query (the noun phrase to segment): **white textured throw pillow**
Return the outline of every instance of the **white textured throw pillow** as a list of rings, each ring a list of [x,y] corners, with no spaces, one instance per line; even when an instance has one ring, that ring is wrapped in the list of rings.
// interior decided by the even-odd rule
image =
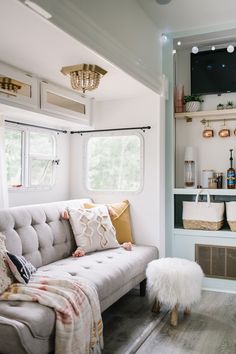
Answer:
[[[116,239],[116,233],[111,221],[107,207],[102,205],[102,206],[97,207],[90,209],[81,208],[77,209],[72,209],[68,208],[69,218],[75,238],[77,246],[82,248],[85,252],[89,252],[106,249],[119,247],[119,243]]]
[[[9,268],[6,263],[6,253],[7,251],[5,245],[5,237],[1,232],[0,234],[0,294],[1,294],[7,289],[9,285],[13,283],[13,277],[11,276],[11,272]]]

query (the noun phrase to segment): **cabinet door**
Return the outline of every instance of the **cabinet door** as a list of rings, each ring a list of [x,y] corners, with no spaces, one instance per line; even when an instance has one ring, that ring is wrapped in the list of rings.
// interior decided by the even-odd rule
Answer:
[[[46,112],[55,114],[66,120],[81,124],[89,125],[91,121],[91,99],[86,98],[82,97],[78,93],[62,88],[58,87],[55,85],[44,82],[41,82],[41,109]]]
[[[17,106],[21,105],[34,108],[39,108],[39,103],[38,80],[30,75],[8,65],[0,62],[0,102],[8,104],[10,103]]]

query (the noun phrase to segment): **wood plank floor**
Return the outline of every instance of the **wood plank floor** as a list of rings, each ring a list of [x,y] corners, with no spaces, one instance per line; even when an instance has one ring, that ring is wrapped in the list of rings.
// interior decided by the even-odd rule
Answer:
[[[191,315],[186,317],[181,315],[178,327],[174,328],[169,325],[169,318],[165,317],[165,320],[157,327],[154,330],[148,338],[139,349],[137,354],[187,354],[191,353],[198,354],[236,354],[236,295],[223,293],[210,292],[204,291],[201,301],[198,305],[194,307]]]
[[[103,314],[104,326],[104,336],[105,348],[102,354],[201,354],[236,354],[236,294],[231,294],[203,291],[202,298],[199,304],[193,307],[191,316],[184,316],[180,311],[179,323],[176,328],[171,327],[169,323],[169,315],[164,309],[160,315],[152,314],[146,298],[139,298],[137,290],[128,294]]]

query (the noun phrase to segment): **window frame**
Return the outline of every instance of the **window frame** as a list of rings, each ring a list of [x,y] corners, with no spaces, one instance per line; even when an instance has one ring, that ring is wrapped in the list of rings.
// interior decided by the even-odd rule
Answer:
[[[31,180],[30,175],[31,171],[30,164],[32,157],[38,159],[48,160],[52,161],[57,159],[57,155],[58,147],[57,137],[56,133],[49,131],[48,132],[42,129],[38,128],[34,128],[22,126],[13,126],[13,124],[6,124],[5,129],[8,130],[20,131],[22,135],[21,150],[22,172],[22,184],[20,187],[8,186],[8,191],[34,191],[51,190],[55,186],[56,180],[56,167],[53,163],[53,177],[52,175],[53,183],[50,185],[31,185],[30,182]],[[37,133],[41,133],[50,135],[53,141],[53,150],[54,154],[49,157],[49,156],[33,154],[30,153],[30,133],[32,132]]]
[[[121,194],[139,194],[143,191],[144,185],[144,179],[145,173],[144,169],[145,165],[144,157],[145,159],[144,148],[144,137],[141,133],[137,132],[125,132],[115,131],[113,132],[103,132],[92,134],[88,134],[85,139],[84,144],[84,158],[83,156],[84,164],[84,169],[85,173],[83,179],[85,189],[89,192],[96,193],[103,193],[108,194],[112,193]],[[138,189],[134,191],[128,190],[118,190],[93,189],[89,188],[88,183],[88,147],[89,141],[91,138],[104,137],[113,137],[116,136],[136,136],[139,138],[140,144],[140,184]]]

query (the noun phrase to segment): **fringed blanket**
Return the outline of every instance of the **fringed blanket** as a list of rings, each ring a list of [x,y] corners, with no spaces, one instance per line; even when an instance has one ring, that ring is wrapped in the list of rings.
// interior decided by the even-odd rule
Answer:
[[[33,301],[52,308],[56,311],[56,316],[55,354],[81,354],[100,353],[103,346],[103,335],[102,337],[103,326],[101,317],[100,306],[97,293],[95,289],[86,279],[77,277],[53,277],[34,274],[27,285],[21,284],[13,284],[0,296],[0,300],[10,300]]]

